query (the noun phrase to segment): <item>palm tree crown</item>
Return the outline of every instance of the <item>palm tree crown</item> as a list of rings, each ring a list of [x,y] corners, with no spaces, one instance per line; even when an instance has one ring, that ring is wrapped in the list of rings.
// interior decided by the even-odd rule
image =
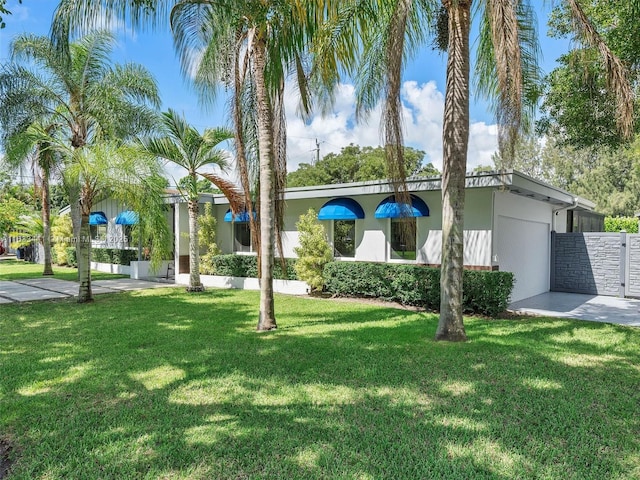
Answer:
[[[189,238],[190,276],[189,291],[201,291],[203,288],[200,281],[199,266],[199,252],[198,221],[199,199],[198,176],[202,176],[212,182],[229,198],[234,210],[238,208],[237,204],[241,196],[231,182],[211,173],[203,171],[204,167],[216,166],[225,171],[228,165],[225,154],[217,148],[219,144],[234,137],[230,131],[221,128],[207,129],[201,134],[182,117],[170,109],[162,114],[161,121],[162,136],[145,138],[141,140],[142,147],[147,153],[173,163],[187,170],[188,175],[186,185],[182,193],[188,199],[189,217]]]

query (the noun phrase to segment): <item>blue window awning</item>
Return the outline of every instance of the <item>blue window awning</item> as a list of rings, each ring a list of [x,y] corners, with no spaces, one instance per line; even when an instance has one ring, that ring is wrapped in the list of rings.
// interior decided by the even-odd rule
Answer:
[[[116,218],[115,223],[119,225],[136,225],[139,221],[139,217],[138,213],[130,210],[126,210],[118,214]]]
[[[429,216],[429,209],[426,203],[422,199],[412,194],[410,195],[412,204],[411,206],[401,203],[396,202],[394,195],[389,196],[380,203],[376,209],[374,217],[379,219],[390,218],[413,217]]]
[[[89,225],[104,225],[108,224],[108,220],[104,212],[100,211],[95,211],[97,212],[91,212],[89,216]]]
[[[318,214],[318,220],[353,220],[366,218],[365,217],[364,211],[358,202],[350,198],[344,197],[340,197],[329,201],[323,205]]]
[[[226,213],[224,217],[225,222],[246,223],[250,223],[250,218],[249,213],[245,210],[241,212],[234,215],[230,208]],[[256,211],[253,212],[254,220],[256,217]]]

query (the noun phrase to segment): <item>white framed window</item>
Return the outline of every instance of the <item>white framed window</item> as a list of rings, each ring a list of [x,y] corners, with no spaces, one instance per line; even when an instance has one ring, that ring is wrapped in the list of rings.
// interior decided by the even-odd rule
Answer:
[[[107,225],[99,224],[101,225],[90,225],[90,235],[92,240],[101,241],[102,241],[106,240],[107,232]]]

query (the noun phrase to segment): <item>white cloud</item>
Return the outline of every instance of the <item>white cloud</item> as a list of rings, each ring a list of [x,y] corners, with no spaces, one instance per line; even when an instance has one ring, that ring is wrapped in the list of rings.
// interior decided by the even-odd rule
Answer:
[[[308,163],[315,157],[316,139],[320,142],[320,151],[321,157],[331,152],[339,152],[341,148],[351,143],[363,146],[376,146],[382,143],[380,129],[381,110],[380,105],[372,111],[366,122],[355,123],[355,94],[353,85],[343,84],[338,87],[333,112],[324,117],[318,114],[306,123],[296,116],[297,97],[293,89],[286,95],[289,170],[295,170],[300,163]],[[403,84],[402,96],[405,142],[408,146],[426,151],[425,162],[432,162],[438,169],[442,169],[442,121],[444,105],[444,94],[438,90],[436,83],[432,81],[420,85],[415,81],[408,81]],[[478,122],[470,124],[470,132],[468,162],[468,171],[481,164],[491,164],[491,156],[497,147],[497,127],[483,122]]]
[[[7,3],[6,7],[11,13],[11,17],[9,17],[9,21],[16,22],[23,22],[27,21],[30,17],[29,10],[26,5],[21,4],[16,1],[12,1]]]

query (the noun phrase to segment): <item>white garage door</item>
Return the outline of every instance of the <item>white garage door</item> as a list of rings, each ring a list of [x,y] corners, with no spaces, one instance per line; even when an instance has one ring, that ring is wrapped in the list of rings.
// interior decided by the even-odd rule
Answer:
[[[511,301],[516,301],[549,291],[550,245],[550,224],[527,221],[503,216],[499,216],[495,232],[497,239],[496,251],[500,270],[513,272],[515,276],[515,283]]]

